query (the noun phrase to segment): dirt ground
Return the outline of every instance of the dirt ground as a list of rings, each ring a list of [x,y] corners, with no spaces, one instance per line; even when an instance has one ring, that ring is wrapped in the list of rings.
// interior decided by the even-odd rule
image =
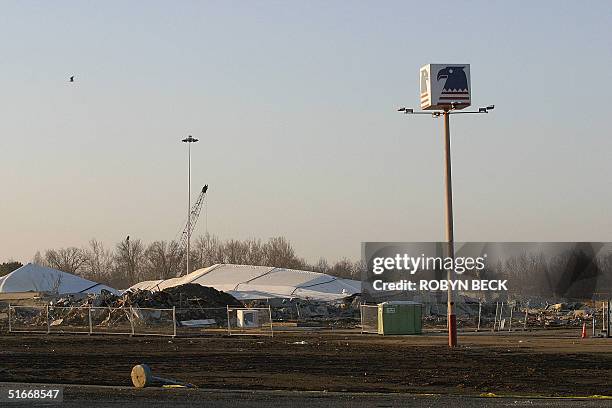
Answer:
[[[575,331],[516,332],[503,334],[475,333],[459,335],[460,347],[454,350],[447,349],[444,335],[396,336],[359,335],[356,331],[276,333],[274,337],[241,337],[171,338],[71,335],[38,335],[0,334],[0,382],[25,382],[129,386],[131,367],[144,362],[152,367],[154,375],[186,381],[204,388],[235,389],[313,390],[364,392],[435,392],[477,395],[482,393],[566,396],[612,395],[612,339],[592,338],[581,340]]]

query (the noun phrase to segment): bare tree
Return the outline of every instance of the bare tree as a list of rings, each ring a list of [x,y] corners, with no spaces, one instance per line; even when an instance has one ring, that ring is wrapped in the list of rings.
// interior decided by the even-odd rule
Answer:
[[[115,268],[113,276],[113,281],[115,285],[120,285],[120,287],[124,287],[130,286],[138,282],[141,277],[145,259],[144,254],[144,247],[142,243],[139,239],[131,240],[129,238],[124,241],[122,241],[116,245],[116,250],[114,256]]]
[[[225,259],[227,263],[236,264],[245,264],[248,257],[248,244],[242,242],[237,240],[230,240],[225,243],[224,247]]]
[[[83,276],[96,282],[102,282],[109,283],[114,265],[113,254],[111,250],[105,248],[102,243],[92,238],[89,243],[89,248],[85,252],[86,260],[83,266]]]
[[[194,266],[194,270],[211,266],[217,263],[223,263],[225,260],[223,255],[222,244],[218,238],[207,233],[204,235],[199,236],[196,240],[193,248],[191,262]]]
[[[252,238],[244,242],[245,248],[247,254],[244,263],[250,265],[263,265],[265,261],[266,256],[264,246],[261,241],[262,240]]]
[[[316,272],[323,273],[327,273],[330,269],[329,263],[328,263],[326,259],[322,258],[320,258],[317,263],[309,268]]]
[[[35,264],[42,266],[48,266],[46,261],[44,257],[42,255],[40,251],[37,251],[33,258],[32,262]]]
[[[78,274],[81,272],[81,268],[86,260],[85,252],[81,249],[74,247],[67,248],[61,248],[57,250],[52,249],[45,252],[45,261],[50,267],[55,269],[73,274]]]
[[[332,275],[344,278],[352,278],[355,274],[355,266],[353,262],[346,258],[343,258],[335,263],[330,269],[329,272]]]
[[[165,241],[156,241],[149,245],[144,254],[147,262],[147,269],[145,279],[166,279],[175,277],[180,273],[181,261],[181,256],[178,244],[175,240],[168,243]]]
[[[268,240],[268,242],[264,245],[265,261],[266,265],[278,267],[298,269],[305,266],[305,262],[296,256],[294,250],[289,241],[288,241],[283,237],[275,237]]]

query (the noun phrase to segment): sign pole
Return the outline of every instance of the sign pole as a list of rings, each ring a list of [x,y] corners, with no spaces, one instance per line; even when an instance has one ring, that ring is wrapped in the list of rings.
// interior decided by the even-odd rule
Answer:
[[[445,147],[445,187],[446,215],[446,238],[448,245],[448,257],[452,258],[454,266],[454,245],[453,222],[452,199],[451,164],[450,126],[449,119],[449,110],[445,109],[443,113],[444,121]],[[447,309],[448,343],[449,347],[457,347],[457,333],[455,309],[454,303],[452,299],[452,290],[449,284],[447,295]],[[447,279],[449,282],[454,278],[452,275],[452,269],[447,269]]]
[[[450,129],[449,114],[466,113],[477,114],[486,113],[490,110],[494,109],[494,105],[479,108],[475,111],[460,111],[471,105],[470,64],[427,64],[420,69],[420,107],[425,111],[431,111],[433,117],[443,116],[444,122],[445,156],[445,199],[447,255],[452,260],[453,268],[447,270],[447,281],[454,281],[454,244],[452,198]],[[449,347],[457,347],[457,326],[454,300],[450,284],[447,293],[447,323]],[[406,114],[430,114],[427,112],[416,112],[410,108],[403,107],[397,110]]]

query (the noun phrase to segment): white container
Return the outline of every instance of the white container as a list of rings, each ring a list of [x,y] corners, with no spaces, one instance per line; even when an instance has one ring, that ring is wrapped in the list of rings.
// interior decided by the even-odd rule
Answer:
[[[244,310],[237,310],[237,326],[240,328],[250,328],[259,327],[259,310],[251,310],[248,309]]]

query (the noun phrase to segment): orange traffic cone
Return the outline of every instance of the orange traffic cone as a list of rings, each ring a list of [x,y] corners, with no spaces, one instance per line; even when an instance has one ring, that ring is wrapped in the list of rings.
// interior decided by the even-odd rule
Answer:
[[[582,331],[581,336],[582,340],[583,339],[587,338],[586,325],[586,323],[583,323]]]

